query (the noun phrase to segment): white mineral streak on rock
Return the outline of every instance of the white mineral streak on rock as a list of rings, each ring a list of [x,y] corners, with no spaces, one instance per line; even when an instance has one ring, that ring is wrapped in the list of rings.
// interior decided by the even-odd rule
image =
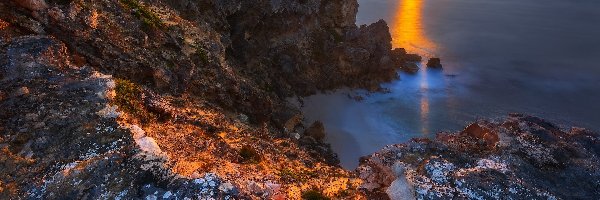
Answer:
[[[415,192],[413,187],[411,183],[410,184],[406,178],[405,172],[405,168],[402,163],[398,162],[394,164],[393,169],[394,172],[397,177],[386,190],[386,192],[390,198],[390,199],[395,200],[415,200],[415,195],[414,197]]]
[[[106,105],[106,107],[96,113],[98,115],[101,117],[106,118],[112,119],[117,118],[121,115],[121,113],[117,111],[117,106]]]

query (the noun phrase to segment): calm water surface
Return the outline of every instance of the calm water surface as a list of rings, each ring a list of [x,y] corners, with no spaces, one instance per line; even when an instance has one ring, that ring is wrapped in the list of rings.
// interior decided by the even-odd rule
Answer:
[[[512,112],[533,114],[557,123],[600,130],[600,10],[600,1],[594,0],[359,0],[360,6],[357,24],[373,23],[382,17],[388,22],[394,39],[393,45],[428,57],[441,57],[445,70],[422,70],[415,75],[401,74],[401,80],[383,85],[390,89],[391,93],[366,95],[364,101],[358,102],[348,98],[348,94],[354,95],[362,91],[340,91],[333,93],[316,95],[306,98],[304,110],[308,121],[323,120],[329,135],[327,140],[339,155],[343,166],[350,168],[356,167],[360,156],[367,155],[389,144],[400,143],[414,137],[431,137],[439,131],[458,131],[469,122],[482,118],[498,118]]]

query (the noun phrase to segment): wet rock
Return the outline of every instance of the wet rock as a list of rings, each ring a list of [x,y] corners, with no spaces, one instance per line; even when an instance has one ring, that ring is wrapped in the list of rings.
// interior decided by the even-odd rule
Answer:
[[[426,66],[429,68],[442,68],[441,59],[439,58],[430,58],[427,63]]]
[[[419,68],[417,64],[415,63],[404,63],[401,68],[402,71],[409,73],[414,73],[418,72]]]

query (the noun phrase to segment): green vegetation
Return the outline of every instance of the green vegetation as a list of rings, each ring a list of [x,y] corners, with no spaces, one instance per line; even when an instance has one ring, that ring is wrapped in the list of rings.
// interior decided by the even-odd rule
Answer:
[[[316,190],[309,190],[302,193],[302,199],[309,200],[328,200],[331,199],[321,193],[320,191]]]
[[[243,146],[239,152],[240,157],[242,158],[241,162],[243,163],[250,164],[255,164],[260,162],[261,158],[260,154],[253,148],[250,146],[247,145]]]
[[[208,52],[203,48],[198,45],[196,48],[196,53],[199,57],[201,61],[203,64],[207,64],[209,61]]]
[[[115,82],[116,82],[115,93],[116,93],[114,101],[121,111],[126,112],[140,118],[142,120],[149,120],[157,118],[153,113],[146,111],[144,105],[142,97],[143,92],[140,86],[128,80],[122,79],[116,79]]]
[[[163,28],[164,24],[160,18],[153,12],[143,5],[137,0],[121,0],[121,3],[125,4],[128,8],[133,9],[135,13],[134,13],[142,22],[144,26],[144,27],[151,28]]]

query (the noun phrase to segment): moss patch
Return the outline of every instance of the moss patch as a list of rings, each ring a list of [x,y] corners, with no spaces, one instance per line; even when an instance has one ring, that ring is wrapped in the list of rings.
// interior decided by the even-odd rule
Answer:
[[[256,163],[260,162],[261,158],[261,157],[257,151],[253,148],[247,145],[245,146],[243,146],[239,152],[239,156],[241,157],[241,163]]]
[[[197,46],[196,49],[196,53],[198,56],[200,60],[203,64],[208,64],[209,60],[208,53],[206,50],[199,46]]]
[[[133,10],[135,15],[141,20],[144,27],[151,28],[163,28],[164,24],[160,18],[153,12],[149,9],[143,5],[137,0],[121,0],[121,3],[125,4],[127,7]]]
[[[328,200],[331,198],[329,198],[324,195],[319,191],[315,190],[309,190],[302,193],[302,199],[307,200]]]
[[[143,92],[140,86],[128,80],[122,79],[115,79],[116,85],[115,89],[116,95],[114,101],[121,111],[131,114],[139,118],[143,121],[147,121],[157,118],[154,114],[146,111],[143,100]]]

